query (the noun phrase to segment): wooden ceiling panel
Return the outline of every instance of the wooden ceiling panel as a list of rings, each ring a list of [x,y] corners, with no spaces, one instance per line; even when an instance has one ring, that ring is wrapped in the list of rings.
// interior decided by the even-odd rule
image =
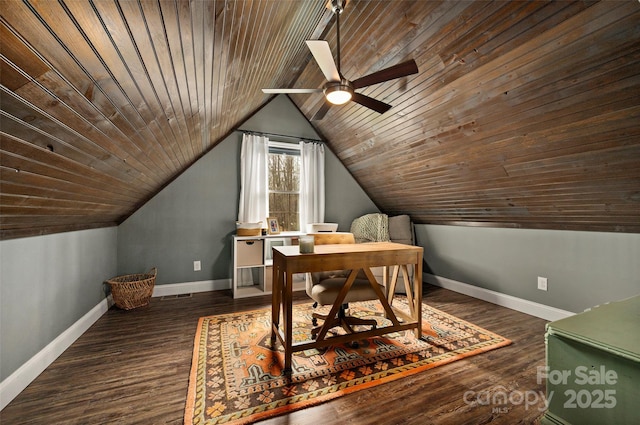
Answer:
[[[292,83],[310,56],[303,40],[324,32],[330,13],[319,1],[194,1],[151,0],[129,1],[24,0],[3,3],[0,21],[2,41],[2,139],[1,154],[2,185],[1,238],[8,238],[118,224],[214,146],[269,99],[259,88]],[[81,202],[71,215],[67,209],[73,199]]]
[[[331,107],[323,119],[311,123],[382,211],[391,214],[408,213],[418,223],[633,232],[640,232],[640,44],[640,8],[636,2],[576,1],[551,2],[387,1],[351,0],[341,16],[341,72],[352,80],[413,58],[420,73],[357,90],[393,106],[382,115],[354,103]],[[304,40],[327,39],[335,55],[337,45],[335,19],[322,0],[290,1],[242,0],[140,0],[136,1],[19,0],[4,3],[0,15],[0,103],[0,238],[10,238],[113,225],[121,222],[270,100],[259,89],[269,87],[321,87],[325,81]],[[323,95],[290,95],[309,120],[324,103]]]
[[[419,58],[420,75],[408,78],[406,92],[397,89],[395,96],[381,85],[368,94],[396,105],[382,117],[353,106],[332,108],[326,119],[316,124],[334,150],[385,213],[409,213],[418,222],[452,224],[487,224],[517,227],[605,230],[609,221],[611,231],[639,231],[640,219],[636,193],[640,188],[640,151],[636,134],[639,63],[635,57],[639,44],[638,8],[622,2],[611,8],[604,4],[505,2],[488,6],[496,12],[479,19],[435,19],[442,25],[433,37],[422,40],[424,48]],[[469,18],[484,13],[478,4],[475,10],[461,13]],[[518,163],[527,164],[523,176],[514,170]],[[443,66],[437,67],[431,50],[437,51]],[[559,204],[565,198],[570,202],[570,209]]]

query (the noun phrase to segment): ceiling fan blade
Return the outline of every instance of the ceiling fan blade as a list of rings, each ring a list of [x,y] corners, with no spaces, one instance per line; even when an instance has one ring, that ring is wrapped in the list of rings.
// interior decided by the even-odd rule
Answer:
[[[358,93],[354,93],[352,100],[359,104],[375,111],[382,114],[389,110],[392,106],[383,102],[377,100],[362,94]]]
[[[395,65],[373,73],[355,80],[352,83],[354,89],[365,87],[398,78],[417,73],[419,71],[416,63],[413,59],[408,61]]]
[[[324,91],[320,88],[316,89],[293,88],[279,88],[277,89],[262,89],[263,93],[271,94],[288,93],[316,93]]]
[[[328,81],[341,81],[341,78],[333,58],[328,42],[324,40],[307,40],[306,42],[318,65]]]
[[[321,106],[316,112],[310,120],[315,121],[322,120],[332,105],[331,103],[325,100]]]

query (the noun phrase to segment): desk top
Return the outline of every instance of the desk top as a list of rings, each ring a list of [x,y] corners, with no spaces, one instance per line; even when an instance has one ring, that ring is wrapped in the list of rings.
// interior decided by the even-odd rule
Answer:
[[[282,246],[272,247],[282,255],[286,257],[308,256],[317,255],[340,254],[353,253],[370,252],[393,251],[404,251],[409,250],[422,252],[423,248],[419,246],[408,245],[391,242],[371,242],[367,243],[347,244],[337,244],[315,245],[313,253],[303,254],[299,253],[299,246],[294,245],[288,246]]]
[[[289,271],[295,273],[299,272],[348,269],[368,267],[385,266],[407,264],[417,264],[422,262],[423,247],[390,242],[371,242],[373,243],[316,245],[313,253],[303,254],[299,253],[299,246],[283,246],[273,247],[273,254],[274,264],[279,261],[285,262]]]

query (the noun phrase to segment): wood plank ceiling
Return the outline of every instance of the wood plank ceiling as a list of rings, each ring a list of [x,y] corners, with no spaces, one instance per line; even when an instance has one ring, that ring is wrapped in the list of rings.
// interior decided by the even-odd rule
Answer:
[[[636,1],[511,1],[352,1],[341,17],[341,72],[350,80],[411,58],[418,62],[419,74],[358,90],[394,106],[382,116],[354,103],[332,107],[323,120],[311,122],[327,143],[384,213],[409,213],[417,223],[477,225],[640,233],[640,4]],[[270,100],[261,87],[321,87],[324,78],[303,40],[326,39],[335,51],[335,22],[323,1],[23,0],[1,0],[0,222],[2,239],[117,225]],[[290,96],[309,120],[324,101],[320,94]]]

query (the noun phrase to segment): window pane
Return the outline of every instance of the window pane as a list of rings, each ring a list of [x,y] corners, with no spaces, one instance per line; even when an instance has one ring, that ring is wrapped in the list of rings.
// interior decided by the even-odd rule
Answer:
[[[299,230],[299,218],[298,209],[300,165],[299,156],[289,155],[280,153],[278,154],[269,154],[269,216],[277,218],[282,231],[292,231]]]
[[[269,196],[269,217],[276,217],[282,230],[286,231],[299,230],[299,218],[298,209],[299,195],[296,193],[278,193],[272,192]]]
[[[299,192],[299,157],[290,155],[280,154],[269,154],[269,190],[292,192]]]

